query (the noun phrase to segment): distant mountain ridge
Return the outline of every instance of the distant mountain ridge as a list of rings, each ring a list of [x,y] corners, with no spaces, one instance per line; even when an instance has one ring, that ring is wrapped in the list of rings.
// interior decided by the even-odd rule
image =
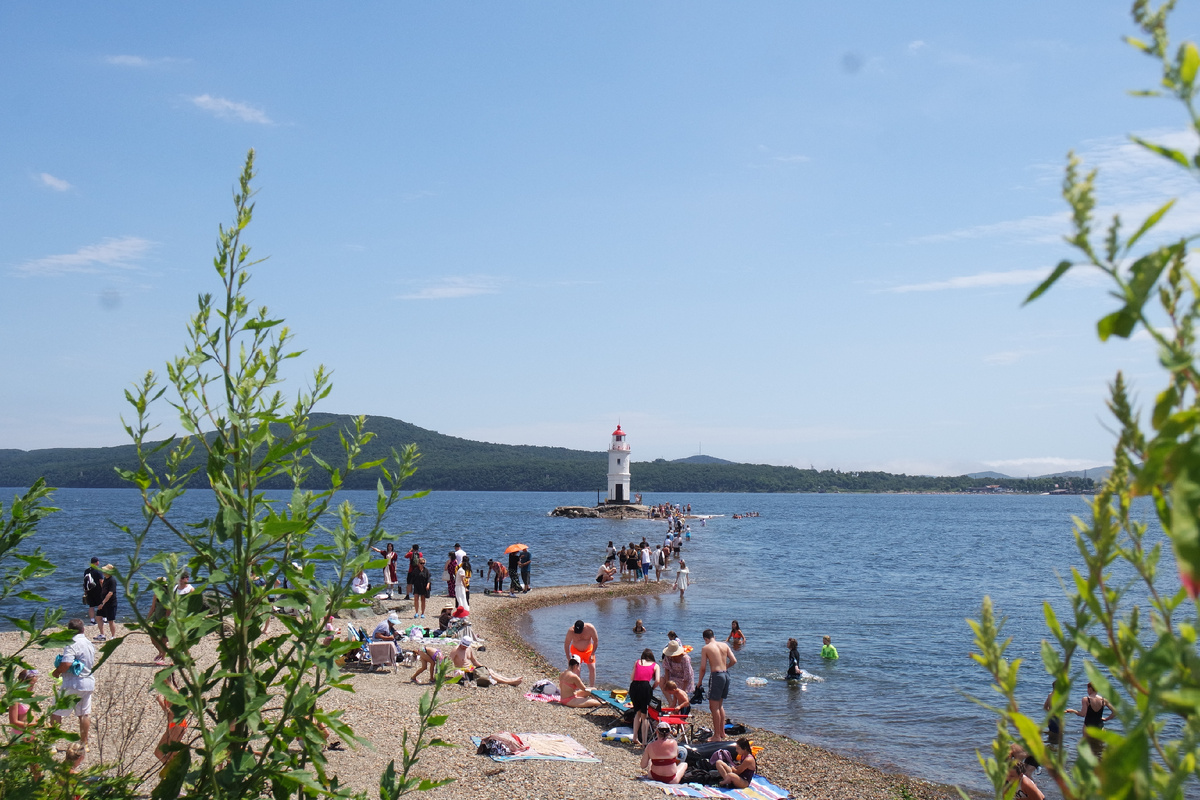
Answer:
[[[1106,480],[1112,469],[1111,465],[1080,470],[1045,474],[1033,477],[1035,479],[1070,478],[1090,478],[1098,483]],[[988,478],[1013,480],[1019,478],[992,471],[968,473],[966,477],[983,479]]]
[[[445,435],[394,418],[370,417],[367,426],[377,437],[362,450],[361,462],[384,458],[393,450],[415,442],[422,455],[408,488],[448,491],[537,491],[602,493],[606,490],[607,458],[605,451],[584,451],[565,448],[486,443]],[[1061,480],[917,476],[871,471],[819,470],[732,462],[708,456],[693,456],[678,460],[632,461],[633,491],[645,493],[722,492],[956,492],[999,482],[1015,491],[1038,492],[1051,490]],[[0,487],[28,486],[41,476],[52,486],[68,488],[126,488],[113,468],[136,469],[136,454],[132,445],[102,448],[58,448],[30,451],[0,450]],[[353,416],[317,412],[311,416],[313,424],[326,426],[313,445],[314,454],[332,465],[342,461],[338,433],[351,427]],[[357,474],[345,483],[347,489],[375,489],[376,474]],[[326,486],[324,473],[314,469],[308,484],[315,488]],[[159,453],[152,461],[153,468],[161,473],[166,453]],[[189,484],[194,487],[206,485],[206,477],[199,471]],[[286,479],[280,477],[262,488],[286,488]]]

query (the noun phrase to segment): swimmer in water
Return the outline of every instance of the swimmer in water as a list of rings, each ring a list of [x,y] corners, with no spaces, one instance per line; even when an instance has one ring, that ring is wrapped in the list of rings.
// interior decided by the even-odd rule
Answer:
[[[635,624],[633,628],[633,632],[639,634],[644,633],[646,630],[643,624],[641,619],[638,619]]]
[[[798,641],[794,638],[789,638],[787,642],[789,663],[786,676],[788,680],[797,680],[801,678],[800,657],[798,649]]]
[[[733,620],[730,633],[726,641],[733,647],[738,648],[744,645],[746,640],[744,634],[741,630],[737,620]]]

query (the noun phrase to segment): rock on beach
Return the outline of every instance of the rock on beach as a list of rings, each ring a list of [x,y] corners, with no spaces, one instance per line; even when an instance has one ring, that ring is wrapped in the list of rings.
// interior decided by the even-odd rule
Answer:
[[[549,662],[517,634],[519,618],[532,609],[552,605],[657,592],[663,587],[638,583],[539,588],[515,597],[472,593],[472,629],[487,645],[478,660],[504,675],[525,677],[521,687],[453,685],[444,690],[449,721],[435,732],[455,747],[426,749],[417,768],[422,777],[455,779],[427,796],[444,800],[475,800],[498,797],[595,800],[662,797],[661,790],[640,781],[640,752],[629,745],[600,740],[600,733],[617,722],[602,712],[591,715],[555,704],[527,701],[523,695],[538,678],[555,679],[562,667]],[[416,731],[418,700],[430,687],[409,682],[415,667],[400,667],[388,672],[352,672],[353,693],[335,691],[325,696],[324,707],[344,710],[344,719],[370,745],[328,753],[330,769],[343,784],[377,797],[379,776],[390,760],[399,758],[404,729]],[[134,633],[97,673],[89,765],[122,758],[140,772],[157,765],[152,753],[163,728],[163,717],[151,690],[155,652],[147,637]],[[826,750],[762,730],[750,729],[747,735],[765,748],[758,761],[761,773],[799,798],[829,798],[833,800],[894,800],[899,797],[927,800],[958,797],[954,789],[879,770]],[[569,734],[603,761],[599,764],[547,761],[498,763],[476,754],[470,738],[500,731]],[[193,655],[203,664],[215,658],[216,637],[209,637]],[[22,635],[16,632],[0,633],[0,649],[11,654],[20,646]],[[30,653],[33,665],[48,673],[57,650]],[[411,619],[410,601],[385,601],[387,609]],[[706,713],[696,711],[697,726],[712,724]],[[605,652],[601,641],[600,658],[623,658],[623,654]],[[430,598],[430,609],[437,609],[446,598]],[[66,728],[74,730],[73,718],[67,717]]]

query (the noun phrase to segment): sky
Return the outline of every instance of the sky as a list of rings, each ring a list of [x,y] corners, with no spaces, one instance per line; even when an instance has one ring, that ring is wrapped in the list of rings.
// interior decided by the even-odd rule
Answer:
[[[1185,144],[1184,117],[1172,102],[1128,96],[1157,82],[1156,64],[1120,41],[1134,31],[1126,2],[644,2],[60,4],[7,2],[0,11],[0,246],[0,449],[123,445],[124,390],[183,350],[197,295],[220,290],[212,265],[217,226],[231,219],[231,192],[248,149],[256,149],[258,196],[247,239],[261,258],[247,293],[288,323],[305,355],[291,363],[288,391],[302,391],[318,363],[333,370],[334,390],[319,410],[392,417],[470,440],[604,450],[618,421],[628,433],[635,462],[703,453],[742,462],[932,474],[993,470],[1019,476],[1111,464],[1113,438],[1105,387],[1122,369],[1146,406],[1163,384],[1149,337],[1099,343],[1094,322],[1116,306],[1097,277],[1078,272],[1038,302],[1022,307],[1024,297],[1059,260],[1071,257],[1060,179],[1070,149],[1100,171],[1100,211],[1134,220],[1170,197],[1180,197],[1163,234],[1194,231],[1200,188],[1130,143],[1129,133]],[[1200,37],[1198,4],[1184,1],[1172,24],[1175,39]],[[165,404],[153,418],[171,433],[176,421]]]

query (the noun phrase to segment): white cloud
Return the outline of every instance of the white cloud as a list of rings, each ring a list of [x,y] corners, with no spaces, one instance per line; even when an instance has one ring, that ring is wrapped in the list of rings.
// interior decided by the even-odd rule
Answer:
[[[984,464],[991,469],[1019,477],[1047,474],[1097,468],[1099,465],[1095,461],[1083,459],[1045,456],[1024,458],[989,460],[984,460]]]
[[[1001,366],[1005,366],[1013,364],[1031,354],[1031,351],[1021,350],[1012,350],[1010,351],[1003,351],[984,356],[983,361],[988,364]]]
[[[188,99],[197,107],[208,112],[221,119],[229,119],[258,124],[269,125],[273,123],[264,111],[244,103],[237,102],[205,94]]]
[[[451,299],[488,294],[495,294],[499,292],[502,281],[495,277],[482,275],[448,277],[424,287],[412,293],[399,295],[397,299],[408,300],[430,300]]]
[[[52,255],[24,262],[14,268],[13,273],[18,276],[41,276],[50,277],[71,274],[92,274],[118,270],[127,271],[137,269],[137,262],[146,257],[153,246],[153,242],[137,237],[107,238],[100,243],[83,247],[73,253]]]
[[[945,280],[893,287],[885,291],[896,293],[935,291],[955,289],[971,289],[1010,286],[1033,285],[1045,279],[1051,270],[1045,269],[1029,269],[1001,272],[984,272],[973,275],[953,277]]]
[[[72,184],[66,181],[56,177],[48,173],[43,172],[38,175],[38,178],[43,185],[58,192],[64,192],[73,188]]]
[[[927,46],[923,40],[914,40],[907,45],[907,50],[909,54],[915,54]]]
[[[104,58],[105,63],[116,66],[139,68],[149,68],[179,63],[184,63],[188,59],[171,58],[171,57],[149,58],[133,55],[111,55]]]
[[[793,164],[805,163],[811,161],[810,157],[803,155],[781,155],[779,156],[774,156],[773,160],[777,162]]]

